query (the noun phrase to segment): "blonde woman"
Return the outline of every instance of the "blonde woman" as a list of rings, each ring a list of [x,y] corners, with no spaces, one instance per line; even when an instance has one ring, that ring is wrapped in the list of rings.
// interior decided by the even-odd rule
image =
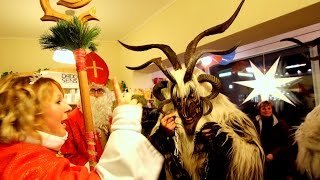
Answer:
[[[136,102],[123,99],[119,91],[118,83],[114,80],[116,98],[118,105],[113,114],[113,125],[111,128],[112,133],[100,160],[96,166],[94,171],[89,172],[85,166],[72,166],[69,161],[58,153],[60,148],[63,144],[67,137],[67,133],[62,122],[70,108],[63,100],[64,95],[60,84],[49,78],[43,78],[24,76],[13,76],[15,75],[0,80],[0,179],[107,179],[157,179],[162,166],[163,158],[141,133],[141,125],[140,125],[142,109]]]

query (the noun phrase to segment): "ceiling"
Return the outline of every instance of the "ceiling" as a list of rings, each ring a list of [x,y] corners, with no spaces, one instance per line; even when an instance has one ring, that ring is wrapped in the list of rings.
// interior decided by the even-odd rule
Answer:
[[[172,4],[176,0],[96,0],[92,0],[90,3],[83,7],[78,9],[74,9],[75,14],[77,16],[93,7],[96,7],[96,15],[100,21],[89,21],[90,26],[97,26],[101,28],[101,33],[97,40],[104,41],[114,41],[125,37],[130,32],[138,28],[146,22],[153,15],[162,11]],[[5,1],[1,1],[0,12],[0,21],[2,25],[0,32],[0,39],[38,39],[44,32],[48,31],[49,27],[54,25],[54,22],[50,21],[41,21],[40,19],[44,14],[40,4],[40,0],[7,0]],[[42,0],[49,2],[51,7],[56,11],[65,14],[66,10],[71,10],[71,9],[57,4],[58,0]],[[71,1],[79,2],[88,0],[61,0],[66,2]]]
[[[143,25],[155,15],[162,12],[172,5],[177,0],[59,0],[66,2],[71,1],[75,2],[92,1],[84,7],[77,9],[73,9],[77,16],[93,7],[96,7],[96,15],[100,21],[89,21],[90,26],[97,26],[101,28],[101,32],[98,38],[101,41],[115,41],[125,38],[128,33],[137,29]],[[47,1],[54,10],[60,13],[64,13],[71,9],[57,4],[58,0],[6,0],[1,2],[0,13],[1,30],[0,31],[0,39],[38,39],[44,33],[48,31],[49,27],[53,26],[56,22],[48,21],[41,21],[40,19],[44,14],[39,1]],[[289,14],[274,20],[267,22],[243,32],[230,36],[228,40],[216,41],[223,47],[224,43],[237,41],[236,37],[241,37],[242,44],[247,44],[253,42],[279,34],[320,22],[319,21],[319,14],[320,2],[314,5]],[[262,29],[267,29],[267,31],[262,31]],[[242,42],[244,38],[247,42]],[[276,23],[276,28],[274,28]]]

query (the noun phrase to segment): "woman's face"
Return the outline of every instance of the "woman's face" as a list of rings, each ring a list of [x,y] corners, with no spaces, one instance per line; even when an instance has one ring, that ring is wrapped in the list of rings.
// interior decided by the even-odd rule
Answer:
[[[71,108],[68,104],[64,102],[64,98],[63,95],[59,89],[56,85],[53,85],[53,93],[52,95],[48,101],[44,106],[42,117],[45,122],[47,129],[42,131],[48,132],[47,133],[62,137],[66,135],[65,124],[62,124],[62,120],[66,119],[67,115],[66,112],[70,110],[71,110]]]
[[[260,110],[260,115],[266,117],[272,116],[272,106],[270,105],[265,105],[261,107]]]

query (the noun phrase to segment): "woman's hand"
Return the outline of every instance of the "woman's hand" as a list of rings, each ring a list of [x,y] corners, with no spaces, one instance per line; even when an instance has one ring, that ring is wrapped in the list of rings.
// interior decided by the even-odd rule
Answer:
[[[161,126],[162,126],[167,134],[167,135],[172,136],[174,135],[174,130],[176,126],[174,113],[170,113],[170,114],[164,116],[160,121]]]
[[[141,104],[137,104],[137,100],[135,99],[131,100],[131,96],[130,96],[123,97],[123,96],[116,78],[112,79],[114,90],[116,102],[116,106],[117,106],[113,111],[113,115],[111,128],[111,132],[113,132],[117,130],[128,130],[135,131],[141,133],[142,126],[141,128],[142,109]],[[125,94],[129,95],[129,93]]]

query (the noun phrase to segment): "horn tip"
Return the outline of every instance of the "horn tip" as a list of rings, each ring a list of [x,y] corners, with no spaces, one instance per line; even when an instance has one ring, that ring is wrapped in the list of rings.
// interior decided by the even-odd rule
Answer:
[[[129,66],[125,66],[127,69],[134,70],[134,68]]]

